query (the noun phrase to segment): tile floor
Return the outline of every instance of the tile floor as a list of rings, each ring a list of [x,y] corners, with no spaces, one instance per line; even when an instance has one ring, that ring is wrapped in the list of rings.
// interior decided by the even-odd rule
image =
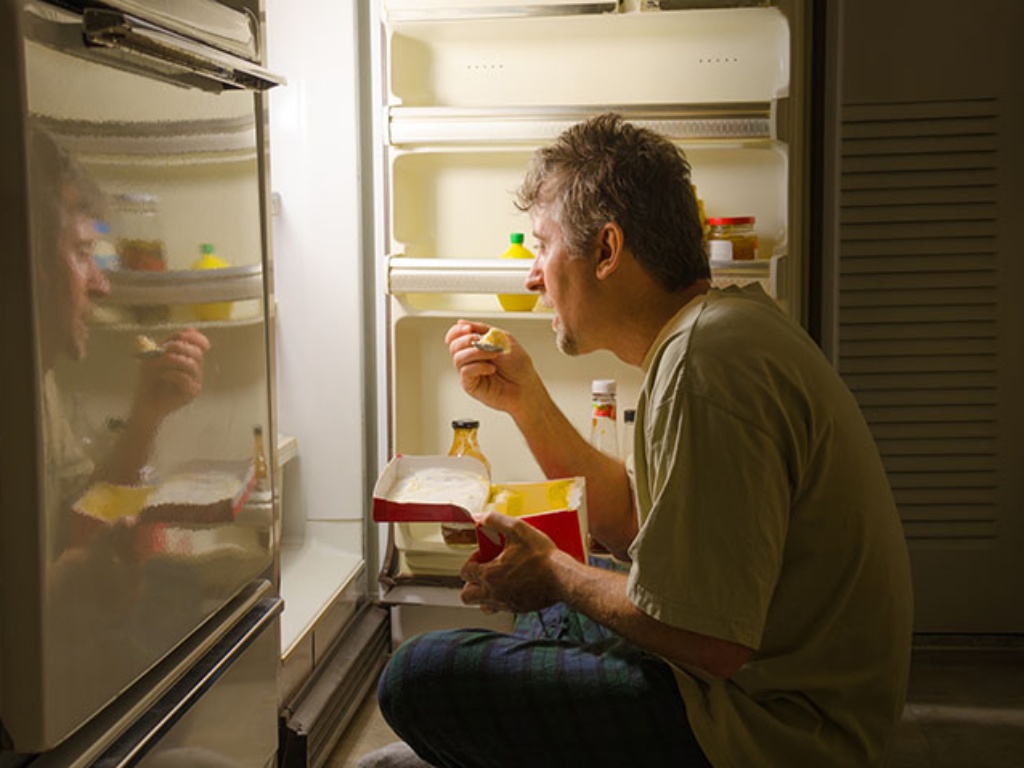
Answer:
[[[915,650],[907,704],[890,768],[1019,768],[1024,765],[1024,638],[1003,638],[999,642],[941,639],[925,642]],[[352,768],[360,756],[396,738],[381,718],[372,693],[332,755],[326,768]]]

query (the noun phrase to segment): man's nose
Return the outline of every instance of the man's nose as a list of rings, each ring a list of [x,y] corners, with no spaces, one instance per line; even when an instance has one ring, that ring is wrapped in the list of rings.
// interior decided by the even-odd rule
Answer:
[[[538,255],[533,261],[529,272],[525,282],[525,286],[528,290],[538,292],[542,291],[544,287],[543,279],[542,260]]]

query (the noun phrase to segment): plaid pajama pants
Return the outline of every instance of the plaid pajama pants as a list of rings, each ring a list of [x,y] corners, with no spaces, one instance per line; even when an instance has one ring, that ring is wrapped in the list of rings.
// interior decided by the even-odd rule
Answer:
[[[430,632],[407,641],[393,654],[378,683],[378,703],[387,722],[422,758],[438,768],[460,768],[572,766],[617,766],[621,768],[668,766],[710,766],[694,738],[670,667],[657,657],[639,649],[584,616],[558,604],[542,611],[519,615],[512,635],[477,629]]]

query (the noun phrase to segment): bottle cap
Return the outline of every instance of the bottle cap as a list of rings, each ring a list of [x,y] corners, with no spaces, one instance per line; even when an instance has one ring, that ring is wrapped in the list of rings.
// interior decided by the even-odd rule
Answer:
[[[600,379],[592,381],[592,394],[616,395],[616,381],[608,379]]]
[[[202,243],[201,246],[201,253],[204,255],[212,255],[215,250],[213,243]]]
[[[456,419],[451,422],[452,428],[455,429],[473,429],[479,427],[479,421],[475,419]]]
[[[510,234],[510,242],[513,244],[523,244],[524,240],[524,234],[519,232],[515,232]]]
[[[707,221],[709,225],[718,226],[730,226],[748,224],[753,225],[756,221],[756,217],[752,216],[740,216],[738,217],[708,217]]]

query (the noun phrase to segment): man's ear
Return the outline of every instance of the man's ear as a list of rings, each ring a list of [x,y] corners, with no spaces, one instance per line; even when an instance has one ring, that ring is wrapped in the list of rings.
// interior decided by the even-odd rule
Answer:
[[[623,257],[624,239],[621,227],[616,222],[607,222],[601,229],[596,237],[597,260],[595,271],[596,276],[600,281],[609,277],[619,268]]]

